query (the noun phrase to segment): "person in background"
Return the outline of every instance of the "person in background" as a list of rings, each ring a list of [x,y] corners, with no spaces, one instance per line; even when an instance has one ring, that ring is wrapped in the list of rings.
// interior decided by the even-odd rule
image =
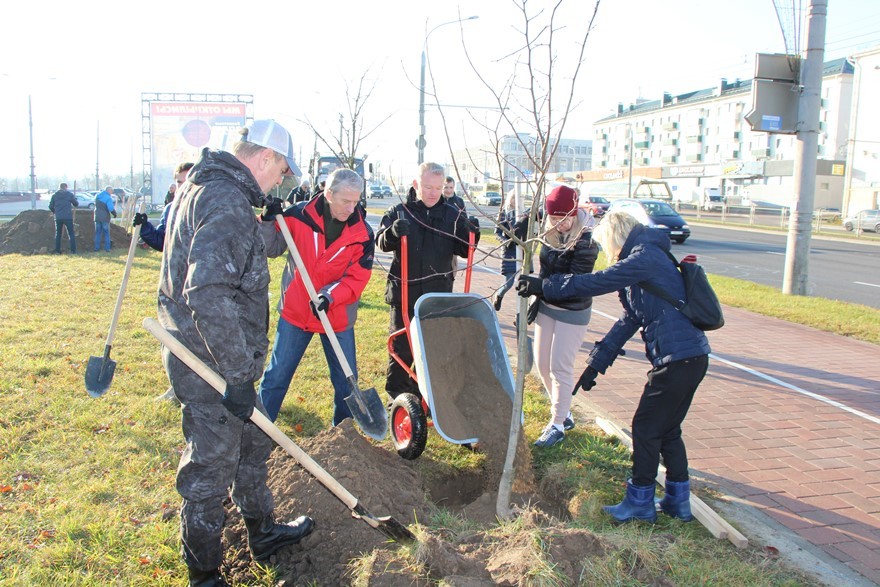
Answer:
[[[301,184],[291,190],[287,198],[288,204],[292,205],[296,203],[307,201],[311,198],[310,187],[310,180],[307,178],[302,180]]]
[[[228,585],[219,572],[223,556],[221,540],[225,517],[224,502],[230,497],[243,517],[252,556],[257,562],[266,562],[279,548],[299,542],[314,530],[314,520],[304,515],[287,524],[275,523],[273,497],[267,485],[267,464],[274,442],[249,419],[254,410],[266,412],[255,391],[255,382],[261,375],[267,351],[269,269],[260,224],[254,208],[264,206],[265,194],[281,183],[283,176],[300,173],[293,159],[293,143],[287,130],[272,120],[255,120],[241,131],[241,139],[232,146],[232,153],[205,149],[176,195],[168,225],[160,272],[157,313],[160,324],[227,383],[223,396],[170,352],[163,348],[163,361],[175,393],[182,403],[182,430],[186,442],[177,471],[176,487],[183,499],[180,514],[182,551],[191,586]]]
[[[164,201],[164,205],[168,205],[173,201],[176,189],[177,189],[178,185],[176,182],[172,182],[169,186]]]
[[[105,243],[105,250],[109,252],[111,249],[110,230],[109,228],[111,216],[115,218],[117,214],[115,210],[113,198],[113,190],[112,186],[106,186],[95,198],[94,222],[95,226],[94,249],[96,252],[100,250],[101,241],[103,236]]]
[[[632,421],[633,444],[632,471],[623,500],[618,505],[604,506],[604,510],[621,523],[636,519],[656,521],[654,500],[655,482],[661,455],[666,468],[666,492],[659,505],[662,512],[684,521],[692,520],[687,454],[681,428],[695,393],[707,371],[710,348],[706,335],[668,302],[640,287],[646,282],[678,299],[685,298],[683,279],[678,269],[667,256],[671,246],[669,237],[660,231],[643,226],[636,218],[624,212],[607,213],[594,233],[611,266],[597,273],[577,275],[554,274],[545,278],[521,276],[517,285],[519,295],[541,295],[550,302],[576,295],[594,296],[617,291],[624,312],[602,340],[596,343],[589,356],[587,367],[576,384],[573,393],[581,389],[588,391],[596,384],[596,378],[612,365],[622,347],[640,329],[647,356],[652,366]]]
[[[73,208],[78,206],[78,202],[74,194],[69,191],[67,183],[60,183],[59,188],[52,196],[49,203],[49,209],[53,214],[55,218],[55,245],[54,254],[61,254],[61,240],[62,228],[66,227],[69,240],[70,254],[76,254],[76,243],[74,226],[73,221]]]
[[[393,259],[387,278],[385,300],[390,306],[390,333],[403,329],[401,286],[401,237],[408,236],[408,315],[412,317],[415,303],[422,294],[434,292],[452,293],[457,264],[456,256],[466,258],[468,253],[469,232],[475,232],[475,242],[479,242],[479,223],[475,217],[467,218],[463,210],[442,201],[445,184],[445,169],[437,163],[426,162],[420,165],[417,178],[413,182],[407,200],[388,209],[382,217],[376,238],[379,249],[385,252],[393,252]],[[404,392],[421,397],[417,384],[390,354],[387,368],[386,391],[392,399]],[[408,365],[412,365],[413,357],[406,336],[398,336],[392,341],[394,352]]]
[[[446,176],[443,191],[443,195],[444,201],[448,204],[455,206],[461,210],[465,210],[465,202],[461,197],[455,194],[455,181],[453,177]]]
[[[176,191],[186,180],[187,175],[189,171],[195,164],[191,162],[184,162],[177,165],[174,172],[175,176],[175,190],[168,189],[172,200],[166,199],[164,208],[157,225],[154,227],[145,213],[136,213],[132,223],[133,226],[141,225],[140,237],[148,246],[158,251],[163,251],[165,234],[169,215]]]
[[[550,447],[564,440],[566,431],[575,427],[570,410],[575,379],[574,363],[591,318],[592,296],[574,293],[548,301],[538,298],[534,334],[534,357],[543,386],[551,401],[550,421],[534,445],[541,447]],[[598,247],[592,239],[591,220],[586,211],[579,209],[576,191],[567,186],[557,186],[546,197],[541,250],[539,254],[540,276],[545,277],[558,274],[579,275],[592,273],[598,254]]]
[[[528,215],[527,211],[517,217],[516,212],[516,197],[515,193],[509,193],[505,207],[500,208],[496,223],[495,233],[503,247],[502,253],[501,272],[504,282],[493,295],[493,306],[496,311],[500,311],[504,295],[510,290],[513,285],[518,271],[517,262],[517,245],[510,235],[511,231],[520,240],[525,241],[527,237]]]
[[[357,379],[357,368],[354,326],[360,297],[371,276],[375,246],[373,232],[358,204],[363,185],[363,178],[353,170],[341,168],[330,173],[324,193],[307,202],[301,202],[284,211],[283,216],[318,296],[317,305],[311,300],[302,275],[289,259],[285,273],[293,272],[293,279],[282,294],[282,309],[271,356],[259,388],[259,394],[271,420],[276,419],[295,372],[314,334],[319,333],[334,390],[334,426],[352,415],[344,399],[351,393],[350,385],[318,315],[319,311],[324,311],[353,374]],[[268,209],[262,225],[267,254],[271,259],[288,252],[288,245]]]

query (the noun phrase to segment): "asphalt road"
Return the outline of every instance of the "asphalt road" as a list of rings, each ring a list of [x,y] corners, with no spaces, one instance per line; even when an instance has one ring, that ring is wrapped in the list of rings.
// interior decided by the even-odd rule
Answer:
[[[673,253],[679,258],[686,254],[695,254],[708,273],[737,278],[781,289],[784,275],[787,235],[774,233],[691,224],[692,236],[683,245],[673,245]],[[880,246],[848,240],[836,240],[813,236],[811,240],[808,267],[808,295],[817,296],[880,308]]]

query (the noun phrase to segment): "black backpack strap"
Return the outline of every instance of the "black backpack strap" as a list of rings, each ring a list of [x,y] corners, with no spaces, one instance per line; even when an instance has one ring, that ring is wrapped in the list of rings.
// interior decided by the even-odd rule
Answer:
[[[657,296],[671,304],[674,307],[679,310],[684,306],[686,300],[680,300],[672,296],[665,290],[649,283],[648,281],[638,282],[638,284],[641,288]],[[680,272],[680,265],[677,259],[668,251],[664,251],[670,260],[672,261],[676,268]]]

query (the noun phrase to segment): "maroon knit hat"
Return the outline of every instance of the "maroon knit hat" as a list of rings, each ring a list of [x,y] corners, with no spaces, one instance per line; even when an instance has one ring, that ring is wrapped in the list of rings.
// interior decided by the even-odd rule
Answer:
[[[574,189],[564,185],[555,187],[547,196],[545,203],[545,210],[548,215],[557,216],[564,216],[569,215],[574,212],[578,205],[578,196]]]

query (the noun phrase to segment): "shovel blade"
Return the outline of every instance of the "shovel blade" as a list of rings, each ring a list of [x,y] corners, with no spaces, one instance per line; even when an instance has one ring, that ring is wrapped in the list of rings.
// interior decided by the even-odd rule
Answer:
[[[375,388],[364,390],[353,388],[352,394],[344,399],[349,408],[355,421],[366,435],[376,440],[383,440],[387,434],[388,430],[387,412]]]
[[[352,510],[352,515],[357,518],[364,520],[367,524],[378,530],[390,539],[403,544],[413,543],[417,540],[415,535],[405,526],[394,518],[389,516],[379,517],[374,516],[365,509],[361,504],[357,504]]]
[[[87,365],[85,373],[85,383],[86,389],[89,395],[94,398],[99,397],[105,393],[109,388],[116,368],[116,362],[106,357],[90,356]]]

